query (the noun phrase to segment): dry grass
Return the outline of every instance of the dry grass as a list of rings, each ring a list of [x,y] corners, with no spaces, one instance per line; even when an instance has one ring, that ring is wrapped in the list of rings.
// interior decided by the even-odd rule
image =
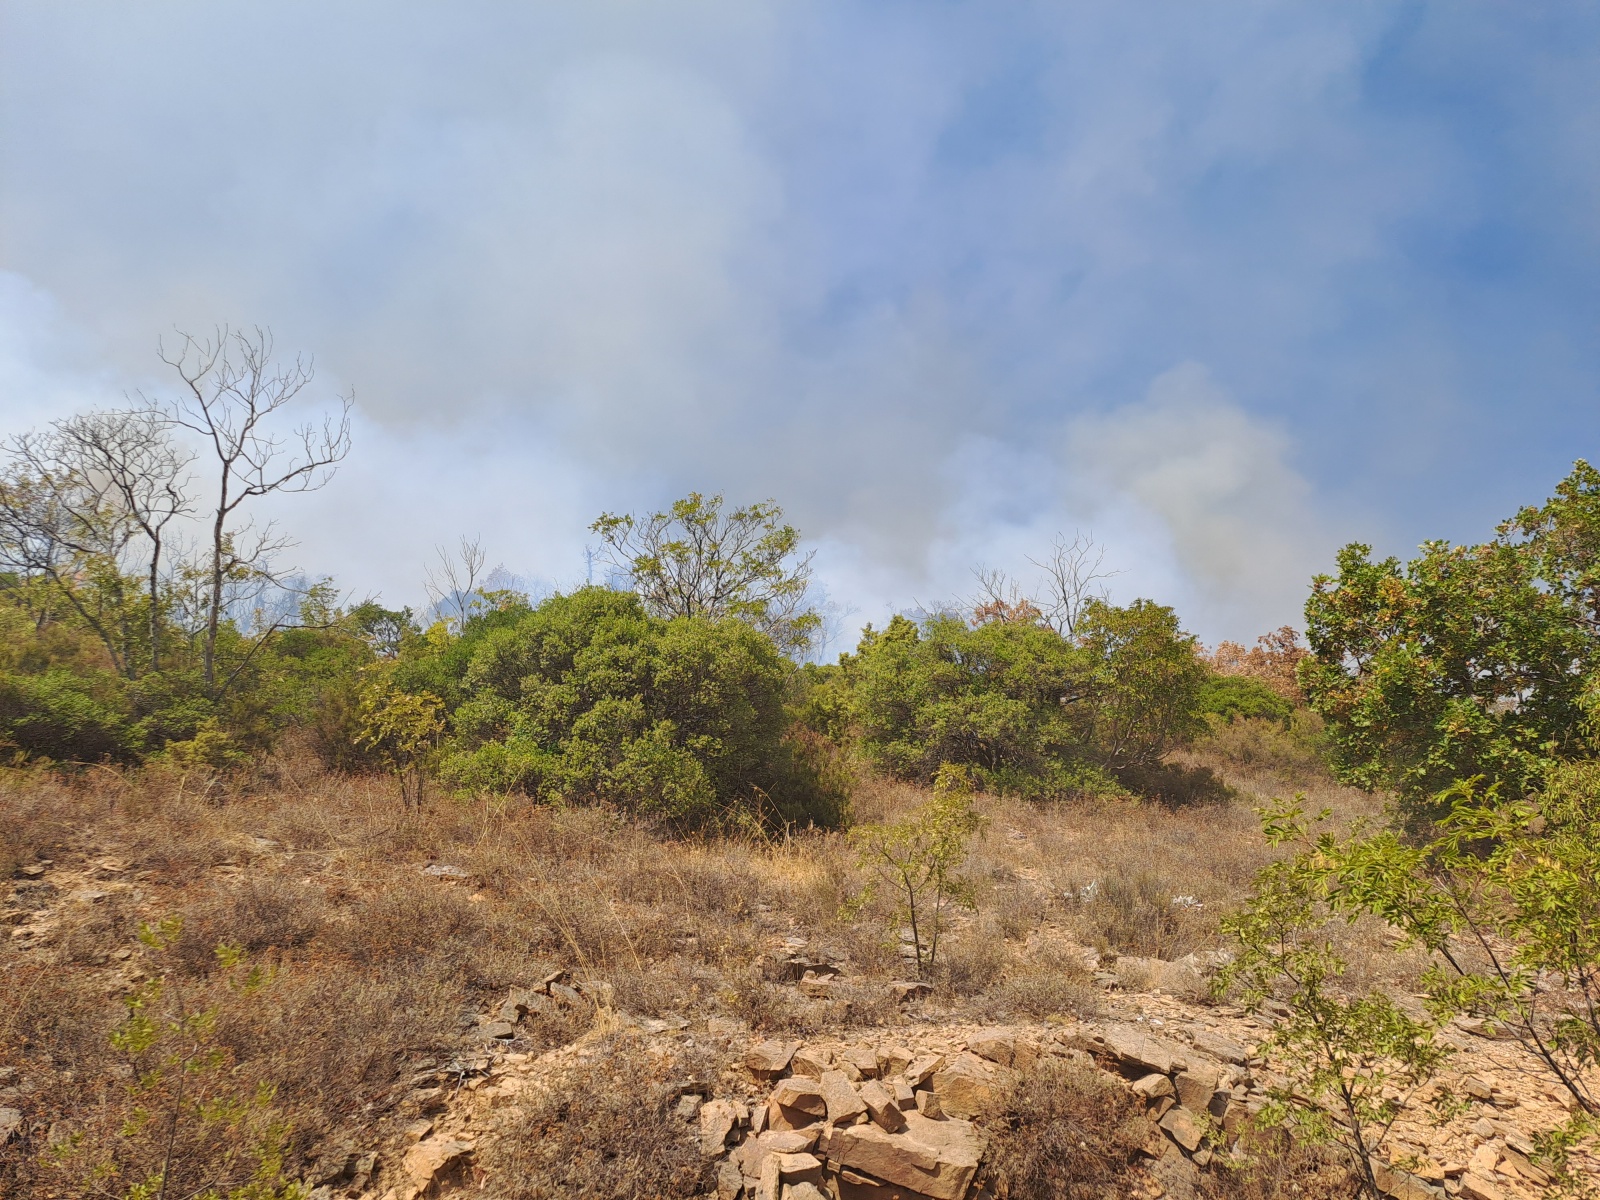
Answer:
[[[808,834],[775,841],[676,840],[601,812],[442,800],[421,814],[404,814],[388,780],[326,775],[303,758],[279,757],[218,788],[157,771],[58,778],[34,772],[0,775],[0,864],[54,863],[42,880],[14,879],[8,918],[15,926],[48,912],[46,937],[0,943],[0,1067],[16,1067],[18,1094],[1,1102],[26,1109],[25,1135],[0,1150],[0,1193],[23,1196],[53,1187],[39,1165],[52,1126],[112,1131],[129,1106],[124,1064],[107,1046],[125,997],[140,978],[165,972],[217,1011],[217,1036],[241,1085],[271,1084],[276,1112],[292,1125],[288,1170],[299,1171],[333,1142],[373,1148],[415,1116],[404,1104],[418,1063],[440,1064],[473,1044],[473,1020],[558,967],[568,969],[619,1008],[646,1016],[735,1017],[762,1031],[808,1033],[902,1021],[884,984],[906,974],[890,900],[854,905],[867,881],[842,835]],[[1133,804],[1049,808],[983,797],[987,822],[966,863],[979,903],[948,931],[929,1012],[960,1020],[1095,1013],[1100,1004],[1082,949],[1172,957],[1218,943],[1217,923],[1269,857],[1250,801],[1292,790],[1281,775],[1196,760],[1224,771],[1239,800],[1177,809]],[[771,955],[792,937],[844,968],[835,997],[811,1001],[770,975]],[[866,778],[852,805],[858,820],[888,820],[927,799],[917,788]],[[525,1025],[517,1047],[542,1051],[583,1035],[590,1015],[572,1011]],[[255,996],[239,996],[218,966],[218,943],[241,947],[271,978]],[[139,922],[181,915],[184,932],[160,963],[134,941]],[[1373,800],[1314,779],[1310,804],[1335,806],[1341,822],[1377,812]],[[1380,935],[1358,927],[1348,933],[1375,977],[1387,961]],[[423,875],[430,862],[460,869],[459,881]],[[70,897],[84,887],[107,893],[93,904]]]

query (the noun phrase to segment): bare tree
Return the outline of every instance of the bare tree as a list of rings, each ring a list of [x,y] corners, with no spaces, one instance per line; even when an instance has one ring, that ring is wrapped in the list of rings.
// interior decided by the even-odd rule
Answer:
[[[82,468],[57,429],[19,434],[8,441],[4,477],[0,481],[0,562],[30,578],[48,580],[102,642],[119,674],[132,671],[123,580],[124,557],[138,527],[118,503],[104,476]]]
[[[448,621],[454,621],[458,630],[476,610],[475,595],[486,559],[480,538],[470,539],[462,535],[456,555],[450,554],[443,545],[435,547],[439,565],[426,568],[425,590],[436,614]]]
[[[1001,569],[979,566],[972,571],[980,590],[966,605],[971,611],[971,622],[976,626],[994,623],[1013,623],[1032,624],[1041,620],[1042,614],[1037,601],[1023,592],[1020,584]]]
[[[207,567],[202,658],[207,686],[216,688],[216,645],[228,581],[266,576],[273,557],[291,544],[276,534],[271,521],[258,529],[249,521],[240,522],[239,511],[247,503],[273,493],[304,492],[322,488],[349,451],[352,398],[343,398],[338,416],[293,428],[286,436],[275,431],[276,415],[299,396],[314,379],[314,364],[298,355],[289,363],[275,362],[272,334],[264,329],[237,331],[223,327],[204,339],[181,333],[176,351],[160,346],[160,358],[177,372],[185,388],[171,418],[202,437],[215,455],[214,500],[208,504],[211,525]]]
[[[147,628],[150,670],[159,670],[162,614],[161,571],[167,524],[191,509],[186,491],[193,454],[180,450],[170,438],[172,419],[152,408],[135,410],[105,411],[79,415],[53,424],[58,453],[76,476],[94,481],[97,493],[143,536],[149,547],[144,565],[148,599]]]
[[[1106,550],[1090,535],[1076,530],[1070,541],[1061,533],[1056,534],[1050,554],[1043,561],[1029,557],[1029,561],[1045,573],[1044,591],[1038,602],[1045,620],[1063,637],[1073,636],[1085,610],[1092,601],[1108,599],[1108,592],[1102,584],[1122,572],[1104,568]]]

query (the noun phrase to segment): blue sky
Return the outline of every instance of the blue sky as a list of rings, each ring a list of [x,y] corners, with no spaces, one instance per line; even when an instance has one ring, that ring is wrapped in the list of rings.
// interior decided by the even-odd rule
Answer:
[[[1093,529],[1122,573],[1113,591],[1171,601],[1201,636],[1246,638],[1296,616],[1308,580],[1347,539],[1402,553],[1426,537],[1477,538],[1520,503],[1544,497],[1575,457],[1600,455],[1600,9],[1580,3],[837,3],[73,4],[0,2],[0,426],[11,432],[137,387],[160,390],[157,335],[224,322],[270,324],[282,345],[314,352],[328,393],[353,388],[359,406],[356,454],[332,487],[284,506],[302,567],[396,601],[414,599],[431,545],[474,533],[512,570],[561,585],[581,577],[586,525],[598,511],[661,504],[691,488],[778,499],[818,547],[817,569],[849,625],[970,591],[975,564],[1027,572],[1057,530]]]

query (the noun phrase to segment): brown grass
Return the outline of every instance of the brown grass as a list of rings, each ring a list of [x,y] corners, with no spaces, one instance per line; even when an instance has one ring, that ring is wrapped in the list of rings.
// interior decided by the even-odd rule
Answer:
[[[402,812],[388,779],[331,776],[301,757],[274,758],[219,786],[156,770],[57,777],[35,771],[0,774],[0,864],[54,862],[42,880],[14,878],[7,907],[13,927],[49,916],[47,937],[0,942],[0,1067],[16,1067],[24,1135],[0,1150],[0,1194],[24,1196],[69,1184],[39,1166],[52,1127],[94,1129],[109,1140],[131,1106],[124,1063],[107,1042],[137,981],[165,972],[217,1011],[217,1036],[240,1085],[270,1084],[275,1113],[291,1124],[288,1170],[297,1173],[334,1142],[374,1149],[416,1115],[406,1101],[419,1063],[441,1064],[473,1045],[473,1021],[559,967],[592,984],[600,1003],[645,1016],[736,1017],[758,1031],[809,1033],[903,1021],[885,984],[914,970],[901,959],[891,899],[856,905],[866,880],[845,837],[830,833],[771,840],[674,839],[601,812],[441,799],[419,815]],[[927,1015],[973,1020],[1095,1013],[1101,1002],[1082,950],[1170,956],[1218,944],[1218,923],[1270,856],[1249,803],[1290,789],[1284,776],[1214,761],[1241,799],[1174,810],[1136,803],[1043,807],[987,796],[979,804],[988,820],[965,865],[978,902],[948,930]],[[772,954],[795,937],[844,970],[833,998],[809,1000],[771,974]],[[852,804],[858,820],[887,820],[927,799],[917,788],[866,778]],[[586,1008],[526,1022],[516,1048],[542,1051],[582,1036],[592,1016]],[[219,966],[218,943],[241,948],[269,977],[259,993],[240,996]],[[1310,805],[1332,804],[1342,822],[1378,811],[1373,800],[1314,779]],[[137,945],[140,922],[181,916],[184,932],[163,956]],[[1358,927],[1347,934],[1374,977],[1388,962],[1380,933]],[[429,862],[460,868],[460,882],[423,875]],[[96,902],[71,898],[85,887],[107,893]]]

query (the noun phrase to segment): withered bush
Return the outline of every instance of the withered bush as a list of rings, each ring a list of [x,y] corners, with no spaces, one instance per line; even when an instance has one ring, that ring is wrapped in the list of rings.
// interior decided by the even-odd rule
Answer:
[[[1131,874],[1114,873],[1101,880],[1095,897],[1084,905],[1083,914],[1091,936],[1101,949],[1170,960],[1200,948],[1214,935],[1215,920],[1202,910],[1175,903],[1174,888],[1165,878],[1150,872],[1138,871]]]
[[[1348,1200],[1358,1192],[1346,1158],[1334,1147],[1306,1145],[1279,1132],[1257,1135],[1262,1141],[1253,1152],[1237,1163],[1218,1157],[1202,1177],[1197,1194],[1200,1200]]]
[[[208,894],[182,910],[183,930],[173,950],[182,969],[190,975],[205,975],[217,967],[216,947],[223,944],[241,948],[253,957],[268,949],[287,950],[307,945],[323,927],[327,908],[321,894],[270,874],[245,879],[225,891]]]
[[[1132,1095],[1089,1066],[1047,1059],[1014,1090],[997,1116],[986,1123],[991,1136],[991,1159],[999,1193],[1011,1200],[1101,1200],[1104,1196],[1133,1194],[1135,1160],[1156,1131]]]
[[[504,1200],[660,1200],[697,1195],[707,1190],[711,1180],[709,1164],[699,1153],[697,1126],[676,1111],[676,1103],[683,1094],[709,1095],[718,1073],[718,1064],[703,1053],[671,1059],[657,1058],[635,1037],[623,1033],[588,1047],[589,1053],[547,1091],[524,1102],[517,1117],[509,1120],[482,1146],[482,1164],[499,1184]]]
[[[1029,956],[1015,969],[983,995],[981,1002],[986,1011],[1038,1018],[1069,1014],[1085,1018],[1095,1017],[1102,1012],[1102,993],[1094,984],[1086,965],[1078,955],[1044,949]]]

